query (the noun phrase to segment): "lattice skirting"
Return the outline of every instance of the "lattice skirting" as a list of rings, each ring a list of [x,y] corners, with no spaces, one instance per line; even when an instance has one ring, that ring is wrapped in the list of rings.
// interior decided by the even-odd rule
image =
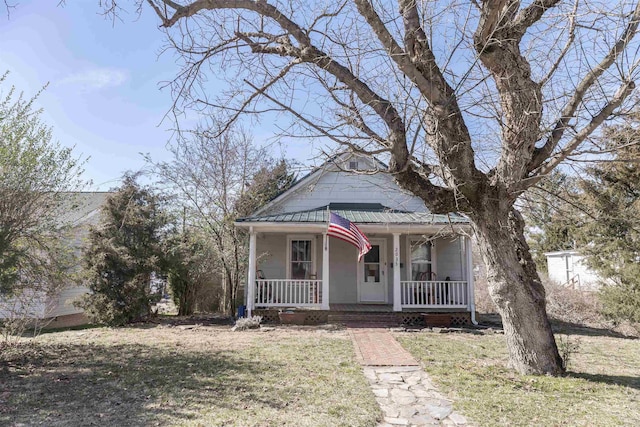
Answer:
[[[328,311],[322,311],[310,310],[304,312],[305,316],[303,324],[306,325],[312,325],[323,324],[328,322]],[[253,315],[262,316],[262,323],[277,324],[281,323],[278,310],[261,309],[257,309],[253,311]]]
[[[451,313],[437,313],[440,314],[445,314],[450,316],[450,325],[454,327],[458,327],[469,326],[472,324],[471,319],[471,312],[453,312]],[[424,317],[422,313],[416,313],[402,313],[403,319],[403,324],[410,326],[427,326]]]
[[[305,312],[304,325],[314,325],[328,323],[330,318],[344,320],[347,318],[352,321],[358,320],[365,322],[369,320],[380,321],[387,321],[391,323],[401,323],[408,326],[426,326],[423,314],[419,312],[383,313],[369,313],[365,312],[357,313],[352,312],[348,313],[332,311],[310,310]],[[254,315],[262,316],[262,323],[280,324],[279,310],[268,309],[257,309],[253,311]],[[471,317],[469,312],[451,312],[453,313],[445,313],[451,317],[451,326],[458,327],[467,326],[471,325]]]

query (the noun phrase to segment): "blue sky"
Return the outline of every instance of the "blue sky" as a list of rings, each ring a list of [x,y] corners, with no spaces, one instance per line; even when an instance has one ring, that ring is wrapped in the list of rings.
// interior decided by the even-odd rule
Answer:
[[[91,189],[106,190],[117,185],[124,170],[138,170],[145,165],[140,153],[150,153],[155,160],[167,158],[165,147],[170,136],[171,120],[162,120],[172,102],[168,88],[162,91],[160,82],[170,80],[178,70],[170,52],[158,57],[164,36],[157,28],[158,22],[148,9],[139,17],[135,15],[121,15],[121,22],[114,23],[101,15],[96,1],[67,1],[64,7],[57,6],[57,1],[21,0],[16,8],[10,11],[10,18],[0,14],[0,73],[10,70],[9,82],[29,97],[49,82],[49,87],[38,99],[37,106],[44,109],[43,120],[53,128],[54,139],[67,146],[75,146],[75,153],[89,158],[85,168],[86,178],[93,181]],[[267,128],[251,130],[257,143],[264,143],[270,135]],[[311,156],[301,154],[304,161]]]

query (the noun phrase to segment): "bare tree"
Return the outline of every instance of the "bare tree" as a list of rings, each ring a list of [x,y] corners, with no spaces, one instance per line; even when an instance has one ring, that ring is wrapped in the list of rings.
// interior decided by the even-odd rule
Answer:
[[[230,123],[244,113],[287,112],[292,119],[284,130],[292,135],[321,137],[364,153],[388,155],[390,171],[401,186],[423,199],[433,213],[464,212],[470,217],[488,269],[489,289],[503,319],[512,367],[523,373],[560,373],[562,365],[545,310],[544,292],[523,236],[523,219],[513,205],[520,195],[565,160],[585,150],[594,151],[589,138],[604,121],[624,109],[635,86],[638,62],[636,37],[640,6],[632,1],[552,0],[500,0],[436,2],[413,0],[358,0],[320,1],[288,0],[137,0],[137,6],[148,5],[158,16],[171,46],[183,57],[183,67],[174,83],[176,108],[213,108],[227,111]],[[216,93],[208,78],[227,74],[229,85]],[[112,9],[118,1],[110,0],[106,5]]]
[[[233,314],[239,286],[245,270],[245,235],[233,225],[238,216],[236,204],[252,183],[253,177],[261,168],[269,165],[271,161],[265,150],[256,148],[247,132],[238,128],[231,128],[223,133],[214,125],[204,126],[191,132],[183,132],[179,134],[179,140],[169,148],[173,158],[168,162],[154,162],[151,158],[147,158],[167,192],[174,197],[176,207],[180,210],[184,209],[183,215],[184,221],[189,222],[184,227],[194,228],[199,236],[205,236],[206,243],[213,248],[214,262],[220,266],[220,278],[222,282],[221,311]]]

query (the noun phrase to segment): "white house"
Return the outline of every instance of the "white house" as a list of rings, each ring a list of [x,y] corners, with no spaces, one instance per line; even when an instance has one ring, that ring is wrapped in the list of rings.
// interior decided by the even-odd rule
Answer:
[[[57,293],[51,295],[33,292],[24,292],[20,295],[9,299],[0,299],[0,320],[15,317],[37,319],[52,326],[69,326],[81,324],[88,322],[82,309],[75,307],[72,302],[80,296],[89,292],[88,287],[69,285]],[[88,235],[89,227],[98,224],[100,211],[107,198],[112,193],[104,192],[80,192],[78,193],[69,193],[69,197],[58,217],[59,222],[61,226],[70,226],[72,239],[68,244],[74,247],[80,257],[80,249]]]
[[[544,253],[547,259],[548,273],[550,279],[562,285],[585,291],[594,291],[599,289],[601,280],[597,273],[590,269],[584,261],[584,257],[574,250],[567,250]]]
[[[291,308],[330,312],[347,310],[352,311],[411,313],[431,311],[461,313],[474,322],[474,296],[469,221],[459,214],[439,215],[431,214],[420,199],[400,189],[388,173],[364,173],[381,165],[374,160],[345,153],[335,157],[313,171],[252,215],[238,220],[235,226],[248,230],[250,236],[248,286],[245,293],[248,313]],[[327,235],[329,210],[355,223],[371,242],[372,248],[358,263],[358,251],[353,245]]]

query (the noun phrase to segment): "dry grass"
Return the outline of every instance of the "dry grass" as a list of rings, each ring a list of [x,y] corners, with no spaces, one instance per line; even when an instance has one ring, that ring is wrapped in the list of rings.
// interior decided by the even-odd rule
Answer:
[[[359,366],[355,361],[352,345],[345,332],[310,329],[280,328],[270,332],[252,331],[233,333],[225,326],[203,326],[191,329],[187,327],[148,326],[117,329],[101,328],[45,334],[16,348],[5,349],[0,356],[0,425],[80,426],[85,425],[115,426],[132,425],[235,426],[371,426],[380,416],[379,409]]]
[[[640,426],[640,341],[627,338],[599,335],[600,331],[583,329],[567,335],[557,336],[558,341],[577,346],[577,350],[570,354],[569,372],[566,376],[558,378],[541,376],[520,376],[507,369],[507,357],[504,335],[446,334],[427,333],[398,335],[399,340],[415,357],[419,359],[440,389],[454,399],[456,408],[473,420],[476,425],[489,426]]]

